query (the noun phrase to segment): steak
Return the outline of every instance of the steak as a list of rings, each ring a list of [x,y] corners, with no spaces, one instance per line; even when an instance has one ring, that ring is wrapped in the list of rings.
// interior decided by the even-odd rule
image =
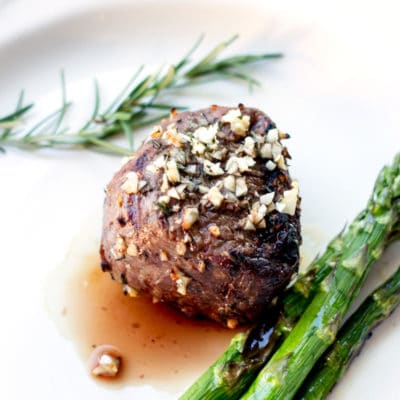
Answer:
[[[269,117],[257,109],[240,105],[236,108],[216,106],[194,112],[171,112],[171,117],[162,120],[136,152],[118,171],[106,188],[102,239],[100,251],[103,270],[109,272],[113,278],[122,282],[125,294],[135,297],[141,294],[151,297],[154,302],[167,302],[189,316],[203,316],[230,327],[255,321],[284,290],[297,270],[299,265],[300,225],[300,203],[297,182],[292,180],[288,172],[287,161],[291,156],[282,141],[290,136],[279,131]]]

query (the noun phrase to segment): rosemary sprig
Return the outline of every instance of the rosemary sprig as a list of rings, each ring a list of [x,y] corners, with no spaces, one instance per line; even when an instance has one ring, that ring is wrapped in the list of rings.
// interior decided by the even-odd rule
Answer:
[[[25,106],[22,106],[24,98],[24,91],[21,92],[18,98],[17,105],[15,111],[1,118],[0,119],[0,129],[3,131],[1,137],[6,137],[10,134],[11,130],[23,123],[21,117],[29,111],[33,107],[32,103]]]
[[[25,128],[24,121],[33,107],[33,103],[23,105],[24,91],[20,94],[15,111],[0,119],[0,150],[10,146],[28,149],[47,147],[68,148],[89,148],[115,154],[126,155],[131,155],[134,147],[134,130],[138,128],[155,122],[169,115],[170,108],[185,109],[172,104],[166,104],[159,101],[160,95],[172,89],[180,89],[221,79],[234,79],[248,83],[250,87],[260,84],[242,68],[253,62],[281,57],[282,53],[244,54],[222,58],[220,54],[239,37],[236,35],[228,40],[219,44],[198,62],[192,62],[191,57],[201,44],[202,36],[184,57],[175,64],[159,68],[155,73],[144,75],[142,65],[136,72],[126,86],[110,105],[100,114],[100,92],[98,82],[94,81],[94,106],[89,119],[78,131],[72,131],[62,127],[67,112],[71,105],[67,98],[66,87],[64,73],[61,73],[62,99],[60,107],[46,116],[29,129]],[[126,136],[128,148],[122,147],[110,142],[111,138],[122,133]]]

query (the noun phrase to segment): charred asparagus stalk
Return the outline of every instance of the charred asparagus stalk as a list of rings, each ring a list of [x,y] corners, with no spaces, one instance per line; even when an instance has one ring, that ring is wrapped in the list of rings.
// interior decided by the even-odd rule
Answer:
[[[296,398],[304,400],[311,400],[324,399],[349,366],[353,357],[357,355],[372,329],[389,316],[400,303],[400,268],[389,279],[371,294],[366,299],[340,330],[336,341],[317,363],[300,390],[300,393],[296,394]]]
[[[316,362],[328,347],[334,342],[338,330],[348,309],[359,292],[372,264],[381,254],[385,246],[386,241],[390,239],[393,234],[393,229],[398,222],[400,211],[400,154],[395,157],[391,165],[383,168],[378,177],[371,197],[364,212],[352,223],[344,234],[342,240],[342,254],[334,270],[321,284],[318,292],[313,299],[294,328],[258,375],[242,399],[291,399],[295,394]]]

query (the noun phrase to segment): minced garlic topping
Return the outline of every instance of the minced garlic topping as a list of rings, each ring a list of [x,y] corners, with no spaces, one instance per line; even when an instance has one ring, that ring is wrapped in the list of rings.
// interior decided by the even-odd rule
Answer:
[[[181,256],[185,255],[186,251],[186,244],[183,242],[178,242],[176,246],[176,250],[177,254]]]
[[[248,130],[250,123],[250,117],[246,115],[242,115],[240,110],[238,109],[232,109],[226,114],[222,117],[221,121],[224,122],[230,123],[231,130],[235,133],[240,136],[245,136]]]
[[[214,163],[208,160],[204,160],[203,167],[204,165],[204,170],[207,175],[214,176],[219,176],[224,174],[224,170],[220,167],[220,163]]]
[[[285,213],[290,215],[294,215],[295,214],[298,197],[298,185],[297,181],[293,181],[292,184],[292,188],[289,190],[284,191],[282,199],[276,203],[276,207],[279,212]]]
[[[128,254],[126,255],[132,256],[134,257],[138,255],[138,249],[136,245],[137,244],[131,243],[128,247],[126,253]]]
[[[184,230],[190,230],[199,219],[202,206],[220,208],[230,203],[241,203],[241,207],[248,207],[248,216],[241,222],[244,230],[253,230],[265,228],[267,214],[274,211],[295,215],[298,197],[298,185],[294,181],[292,187],[281,195],[274,192],[268,193],[253,193],[249,186],[249,176],[258,162],[264,173],[274,173],[276,169],[287,170],[286,162],[287,152],[279,140],[290,137],[276,128],[269,129],[265,134],[251,131],[250,116],[243,113],[239,107],[231,110],[221,117],[221,123],[214,122],[185,133],[179,132],[175,123],[169,124],[164,132],[160,126],[155,127],[151,135],[152,140],[162,140],[171,145],[168,149],[168,154],[159,156],[146,166],[146,172],[159,175],[159,188],[162,193],[155,202],[170,213],[179,213],[175,219]],[[137,194],[150,181],[141,179],[136,172],[128,172],[121,189],[128,194]],[[191,191],[202,194],[200,204],[190,203],[190,208],[181,202],[187,198],[192,198]],[[232,145],[226,146],[222,141],[227,124],[234,136],[230,138]],[[179,242],[176,249],[178,254],[185,254],[186,246],[184,242]],[[213,236],[218,237],[219,227],[213,226],[208,229]],[[128,248],[128,256],[136,252]]]
[[[167,261],[168,261],[169,257],[168,258],[168,253],[164,250],[160,250],[160,261],[164,262]]]
[[[174,183],[176,183],[180,181],[180,174],[177,165],[176,161],[172,159],[173,160],[169,160],[166,164],[166,174],[169,182]]]
[[[193,137],[199,141],[205,144],[212,144],[216,139],[216,135],[218,131],[218,124],[214,124],[207,127],[201,127],[197,129],[196,130],[193,134]]]
[[[118,234],[116,241],[114,245],[111,249],[111,253],[113,257],[117,260],[123,259],[125,256],[126,251],[127,249],[126,244],[124,238],[119,235]]]
[[[229,175],[223,180],[225,189],[226,189],[232,192],[235,192],[236,188],[236,181],[234,176],[233,175]]]
[[[276,193],[272,192],[260,196],[260,203],[266,205],[270,205],[272,202],[275,194]]]
[[[187,287],[191,280],[191,278],[186,276],[184,273],[178,270],[173,272],[176,278],[175,282],[177,290],[177,292],[183,296],[185,296],[187,292]]]
[[[270,160],[268,162],[267,160],[266,167],[267,169],[271,171],[273,171],[276,167],[276,166],[275,162],[274,162]]]
[[[279,137],[279,133],[277,129],[270,129],[267,133],[266,137],[266,141],[270,143],[275,143],[277,142]]]
[[[236,184],[235,193],[237,197],[241,197],[247,194],[248,192],[248,188],[246,183],[246,179],[244,177],[240,177],[236,179]]]
[[[162,136],[164,140],[165,140],[176,147],[181,147],[184,142],[183,137],[179,134],[178,134],[177,130],[174,125],[175,124],[170,124],[167,128],[167,129]]]
[[[226,163],[225,168],[226,172],[230,174],[242,173],[243,172],[249,171],[251,167],[253,167],[256,163],[255,159],[254,158],[247,156],[243,157],[231,156]]]
[[[126,192],[124,193],[131,194],[137,194],[147,183],[146,181],[142,180],[140,180],[138,174],[135,172],[128,172],[126,175],[126,179],[124,183],[122,184],[121,189]]]
[[[186,230],[190,229],[193,224],[199,219],[199,212],[198,208],[192,207],[183,210],[182,224],[182,228]]]
[[[212,236],[217,237],[221,236],[220,235],[220,230],[218,226],[216,225],[212,225],[208,227],[208,230]]]
[[[206,197],[216,208],[220,207],[224,198],[223,194],[222,194],[217,186],[214,186],[207,192]]]

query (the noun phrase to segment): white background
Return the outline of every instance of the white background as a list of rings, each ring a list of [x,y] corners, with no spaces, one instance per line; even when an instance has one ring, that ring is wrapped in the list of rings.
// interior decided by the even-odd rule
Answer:
[[[293,135],[289,145],[293,158],[293,174],[299,179],[303,200],[303,225],[319,233],[318,243],[304,243],[311,248],[320,247],[363,207],[379,168],[399,150],[400,37],[399,10],[396,1],[339,1],[331,3],[312,1],[250,2],[218,1],[187,2],[179,1],[4,1],[0,2],[0,115],[12,111],[20,88],[25,88],[28,99],[38,101],[38,113],[46,111],[58,101],[58,70],[65,68],[71,98],[76,102],[69,119],[72,126],[89,113],[92,102],[91,79],[98,76],[105,99],[116,92],[140,64],[154,65],[174,61],[187,50],[201,33],[206,34],[203,50],[237,32],[242,36],[231,51],[284,51],[285,59],[254,67],[253,73],[263,82],[262,88],[249,93],[246,87],[229,84],[217,84],[186,92],[179,99],[180,104],[198,107],[216,103],[234,104],[241,102],[264,109],[279,125]],[[0,292],[1,331],[0,393],[2,398],[20,399],[24,397],[69,399],[74,395],[84,398],[174,398],[174,393],[157,393],[150,388],[127,388],[117,393],[98,386],[88,379],[71,343],[60,335],[44,309],[43,290],[48,274],[64,259],[72,239],[77,237],[88,216],[95,215],[100,226],[103,188],[119,164],[118,159],[84,151],[68,152],[54,151],[26,152],[9,148],[6,155],[0,155],[0,248],[2,256]],[[396,399],[400,397],[398,374],[400,316],[398,312],[379,328],[331,397],[339,399]],[[399,246],[376,268],[374,277],[381,279],[400,261]],[[99,227],[93,226],[94,236]]]

